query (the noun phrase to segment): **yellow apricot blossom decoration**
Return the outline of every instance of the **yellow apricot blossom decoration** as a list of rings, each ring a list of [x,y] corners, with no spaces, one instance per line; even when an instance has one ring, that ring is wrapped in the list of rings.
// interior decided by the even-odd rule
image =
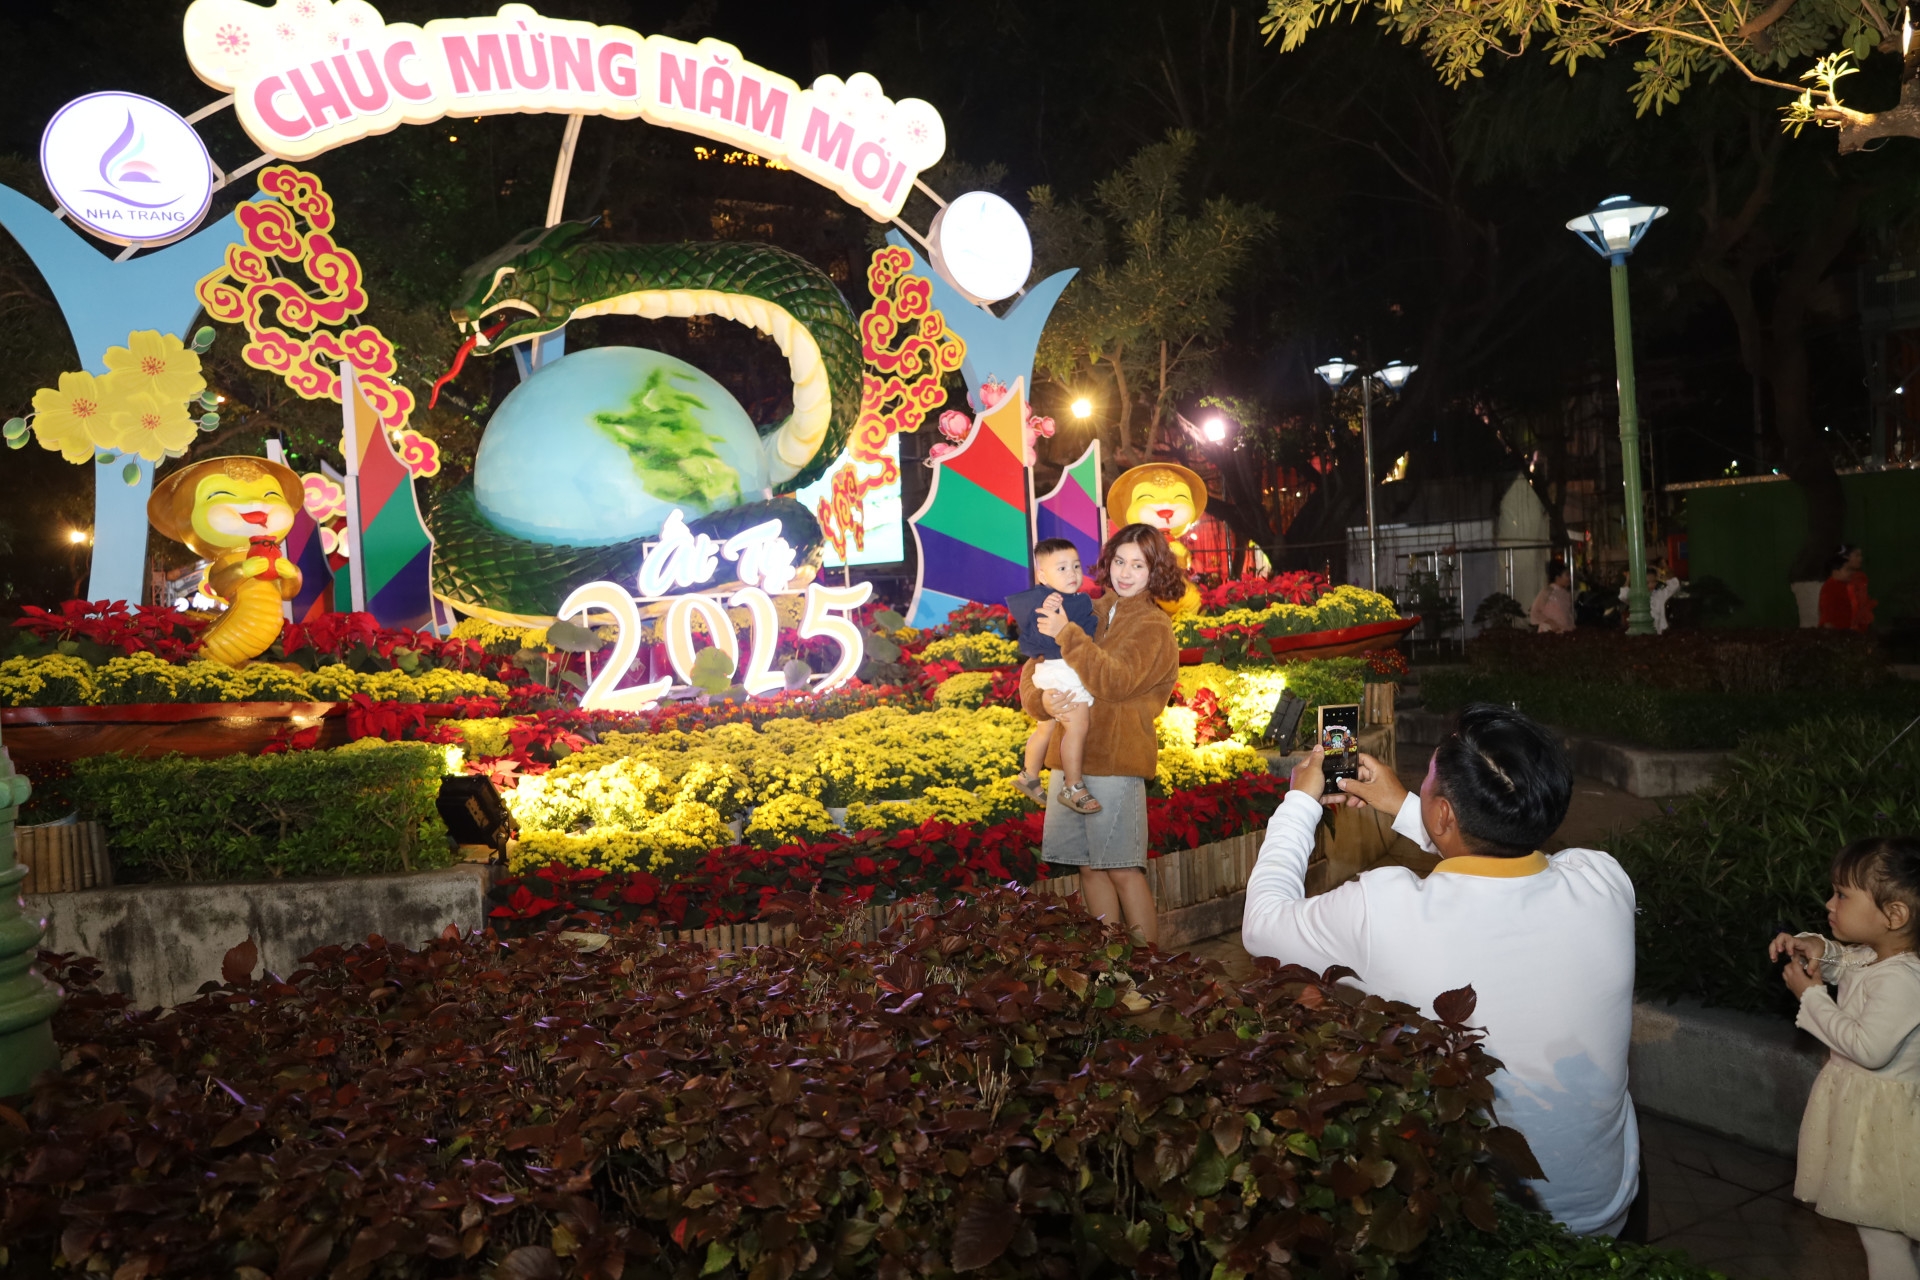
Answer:
[[[59,452],[67,462],[78,463],[92,459],[97,449],[113,448],[109,391],[91,373],[61,373],[57,389],[42,388],[35,393],[33,429],[39,444],[46,449]]]
[[[104,358],[113,379],[130,393],[140,390],[150,391],[163,401],[182,403],[204,391],[207,385],[201,371],[201,359],[175,335],[149,330],[129,333],[128,346],[109,348]]]
[[[153,391],[141,390],[120,398],[113,406],[111,417],[112,448],[156,462],[167,456],[181,454],[197,433],[197,426],[188,415],[181,399],[163,399]]]

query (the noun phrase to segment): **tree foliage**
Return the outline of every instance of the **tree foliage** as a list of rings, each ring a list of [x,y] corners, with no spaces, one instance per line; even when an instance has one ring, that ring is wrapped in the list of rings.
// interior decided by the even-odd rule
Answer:
[[[1234,311],[1228,296],[1259,240],[1273,229],[1274,216],[1262,207],[1218,197],[1206,200],[1197,213],[1188,213],[1185,177],[1198,143],[1196,134],[1177,129],[1137,152],[1124,166],[1095,185],[1094,199],[1105,220],[1076,201],[1060,202],[1047,185],[1029,192],[1040,266],[1080,265],[1084,272],[1067,290],[1043,335],[1036,365],[1048,376],[1065,383],[1087,373],[1111,381],[1119,458],[1129,464],[1152,453],[1176,398],[1197,388],[1211,367]],[[1135,437],[1135,412],[1146,415],[1145,435]]]
[[[1262,29],[1286,51],[1298,47],[1315,27],[1377,7],[1381,25],[1420,49],[1450,85],[1481,77],[1489,54],[1512,58],[1538,48],[1572,73],[1582,60],[1600,59],[1617,46],[1627,46],[1635,59],[1632,95],[1641,115],[1676,103],[1696,79],[1714,79],[1731,70],[1754,82],[1796,95],[1785,108],[1787,125],[1795,129],[1810,123],[1838,128],[1842,152],[1856,150],[1873,138],[1895,135],[1920,137],[1920,100],[1912,84],[1916,61],[1907,59],[1898,106],[1876,114],[1843,105],[1836,83],[1873,52],[1906,53],[1900,24],[1904,6],[1892,0],[1773,0],[1763,6],[1743,0],[1517,0],[1504,4],[1459,5],[1448,0],[1268,0]],[[1810,59],[1816,60],[1793,82],[1779,78]]]

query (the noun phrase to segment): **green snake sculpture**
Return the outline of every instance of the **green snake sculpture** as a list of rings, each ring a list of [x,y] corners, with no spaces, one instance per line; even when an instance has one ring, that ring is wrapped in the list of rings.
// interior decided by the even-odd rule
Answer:
[[[762,447],[775,493],[790,493],[820,476],[843,449],[860,409],[864,362],[856,318],[830,277],[803,258],[772,245],[727,241],[638,245],[586,241],[587,224],[568,223],[528,231],[465,272],[451,317],[476,354],[490,354],[556,331],[572,320],[617,313],[646,317],[721,315],[771,336],[789,363],[794,410],[783,422],[762,428]],[[493,527],[479,510],[470,479],[444,495],[428,519],[435,539],[433,591],[462,610],[501,621],[537,621],[551,617],[572,587],[594,579],[629,580],[641,562],[644,539],[606,546],[576,547],[532,543]],[[789,544],[804,550],[820,543],[818,521],[791,497],[723,509],[689,524],[716,537],[777,517]]]

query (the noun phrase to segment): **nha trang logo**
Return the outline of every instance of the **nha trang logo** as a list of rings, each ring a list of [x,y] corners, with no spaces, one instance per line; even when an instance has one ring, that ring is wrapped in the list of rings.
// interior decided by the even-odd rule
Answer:
[[[180,238],[198,226],[211,201],[213,174],[208,154],[195,129],[169,107],[139,95],[110,91],[75,99],[54,115],[42,137],[41,166],[50,190],[76,225],[97,236],[124,245],[158,245]]]
[[[141,158],[147,147],[147,139],[137,127],[129,110],[123,129],[101,155],[98,167],[99,174],[112,190],[89,188],[87,193],[104,197],[134,208],[150,210],[164,209],[178,202],[180,195],[157,201],[132,199],[128,192],[150,195],[161,195],[165,186],[160,169],[152,162]]]

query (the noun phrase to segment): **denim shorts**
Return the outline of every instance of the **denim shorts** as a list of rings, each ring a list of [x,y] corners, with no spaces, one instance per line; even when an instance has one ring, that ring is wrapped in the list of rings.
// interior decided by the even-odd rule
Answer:
[[[1099,813],[1082,814],[1069,807],[1058,797],[1064,782],[1064,770],[1053,769],[1044,819],[1042,857],[1046,862],[1104,870],[1144,868],[1147,862],[1147,816],[1144,778],[1131,776],[1086,776],[1082,781],[1102,807]]]

